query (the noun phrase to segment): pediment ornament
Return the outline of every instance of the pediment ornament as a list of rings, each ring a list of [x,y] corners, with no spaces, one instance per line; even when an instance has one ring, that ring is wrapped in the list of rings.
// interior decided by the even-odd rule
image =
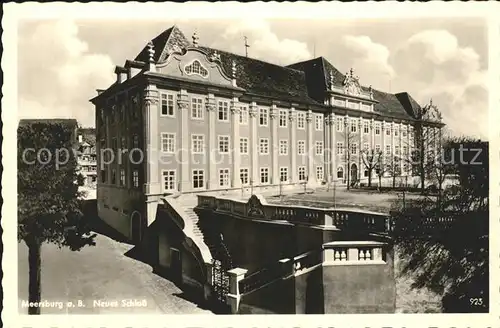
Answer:
[[[356,96],[361,94],[361,87],[359,81],[359,77],[354,74],[354,70],[351,68],[350,72],[346,73],[343,83],[344,91],[344,93],[351,95],[355,95]]]
[[[265,217],[262,204],[261,203],[257,196],[253,195],[252,195],[247,203],[248,207],[247,217],[263,218]]]

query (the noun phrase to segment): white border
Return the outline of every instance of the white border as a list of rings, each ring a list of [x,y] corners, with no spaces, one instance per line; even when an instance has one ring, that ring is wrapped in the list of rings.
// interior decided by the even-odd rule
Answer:
[[[493,2],[463,2],[397,3],[393,2],[377,3],[295,3],[291,4],[269,3],[260,3],[243,4],[235,2],[223,3],[199,3],[195,5],[174,3],[135,3],[119,4],[107,2],[86,4],[78,3],[39,3],[5,4],[2,23],[4,31],[2,40],[4,47],[2,62],[4,77],[2,107],[9,110],[2,111],[3,131],[3,186],[9,186],[7,193],[3,187],[2,196],[4,200],[2,211],[2,219],[4,251],[2,266],[4,270],[3,287],[4,295],[2,321],[6,327],[178,327],[248,327],[279,326],[302,327],[355,327],[500,327],[499,313],[499,247],[495,232],[499,232],[499,165],[500,133],[497,126],[500,118],[498,91],[500,87],[499,56],[500,4]],[[489,31],[490,115],[490,208],[491,223],[490,254],[491,303],[490,314],[447,314],[330,315],[234,316],[207,316],[103,315],[51,315],[35,316],[19,315],[17,307],[17,260],[16,193],[11,191],[17,186],[16,159],[10,154],[15,154],[17,119],[17,78],[16,74],[17,52],[17,22],[21,19],[81,18],[92,19],[153,19],[164,20],[177,18],[242,18],[259,16],[263,18],[299,18],[322,19],[361,18],[389,18],[402,19],[412,17],[484,17],[489,19],[490,27]]]

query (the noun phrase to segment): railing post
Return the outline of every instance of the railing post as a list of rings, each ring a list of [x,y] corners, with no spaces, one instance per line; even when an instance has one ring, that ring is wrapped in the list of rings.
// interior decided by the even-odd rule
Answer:
[[[205,263],[206,269],[206,277],[207,279],[205,284],[204,285],[204,297],[205,301],[209,301],[211,297],[212,292],[211,294],[213,283],[213,277],[212,273],[213,265],[211,262],[207,262]]]
[[[247,270],[242,268],[235,268],[228,271],[227,272],[229,276],[229,292],[227,296],[227,302],[230,306],[232,314],[238,314],[241,297],[239,290],[239,282],[244,279]]]

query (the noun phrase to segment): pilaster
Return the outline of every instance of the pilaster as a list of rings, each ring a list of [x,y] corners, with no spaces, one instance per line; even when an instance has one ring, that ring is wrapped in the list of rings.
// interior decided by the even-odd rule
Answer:
[[[385,131],[388,127],[386,122],[384,120],[381,125],[381,141],[382,159],[382,165],[384,165],[383,170],[385,170],[385,166],[387,162],[386,147],[386,136]]]
[[[158,142],[159,138],[158,124],[159,108],[159,98],[158,91],[155,85],[148,85],[145,91],[144,106],[144,114],[146,126],[145,131],[145,145],[144,149],[146,152],[145,175],[146,177],[145,182],[145,191],[146,196],[153,195],[157,195],[161,193],[161,186],[159,176],[159,146]]]
[[[215,116],[216,103],[214,94],[208,94],[206,100],[206,104],[208,127],[208,151],[206,155],[206,159],[208,163],[207,173],[207,189],[216,189],[218,185],[217,182],[217,178],[215,162],[215,156],[217,153],[216,137]]]
[[[337,180],[336,171],[337,170],[336,165],[336,118],[334,113],[330,113],[330,123],[329,127],[331,139],[331,149],[330,158],[331,176],[332,180]]]
[[[191,184],[191,179],[189,171],[189,165],[190,161],[189,154],[189,143],[188,118],[189,106],[188,95],[187,90],[181,89],[178,95],[177,99],[178,103],[177,103],[180,116],[180,150],[178,154],[180,166],[179,182],[178,183],[180,192],[186,192],[190,190]]]
[[[232,161],[233,165],[232,170],[232,188],[241,188],[240,171],[240,164],[241,160],[239,143],[240,141],[239,121],[239,117],[241,110],[239,105],[238,98],[233,98],[230,109],[232,117],[231,126],[232,136],[231,136],[233,147],[233,151],[229,153],[232,157]]]
[[[358,175],[357,179],[359,182],[362,176],[362,170],[364,173],[365,168],[362,161],[363,140],[363,119],[361,116],[358,120],[358,130],[357,130],[359,134],[359,142],[357,150],[358,162],[358,171],[357,169]],[[360,104],[360,109],[361,107],[361,102]]]
[[[258,145],[257,122],[257,118],[258,108],[255,102],[252,102],[249,108],[250,139],[249,143],[251,147],[250,146],[251,169],[251,178],[250,176],[251,181],[254,186],[260,184],[258,168],[258,164],[259,154],[258,149],[259,143]]]
[[[269,113],[270,117],[271,131],[271,152],[272,174],[272,178],[271,183],[275,185],[280,183],[280,176],[278,162],[279,146],[278,135],[278,131],[277,110],[276,105],[273,104],[270,109]]]
[[[390,125],[391,133],[391,159],[390,157],[391,165],[391,176],[395,175],[396,172],[394,172],[395,164],[394,166],[395,152],[395,146],[394,133],[396,128],[396,124],[393,122],[392,121]]]
[[[311,110],[308,110],[306,117],[307,127],[307,142],[308,168],[307,172],[308,178],[308,184],[313,184],[313,185],[317,184],[316,175],[314,169],[314,161],[315,151],[313,143],[313,114]]]
[[[298,183],[298,179],[297,156],[297,151],[296,128],[296,111],[293,106],[289,111],[289,118],[288,116],[290,128],[289,130],[290,132],[290,145],[289,151],[291,159],[291,179],[292,183]]]
[[[330,122],[330,116],[325,115],[324,118],[324,125],[323,129],[324,139],[324,149],[323,160],[324,166],[323,164],[324,170],[324,179],[328,182],[330,181],[331,173],[330,157],[330,153],[332,148],[331,146],[330,129],[329,130]]]

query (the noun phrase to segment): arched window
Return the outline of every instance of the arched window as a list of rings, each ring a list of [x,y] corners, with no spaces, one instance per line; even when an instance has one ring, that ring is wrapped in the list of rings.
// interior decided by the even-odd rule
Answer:
[[[341,166],[339,166],[337,170],[337,178],[339,179],[343,179],[344,175],[343,167]]]
[[[204,68],[198,60],[194,60],[194,61],[187,65],[186,65],[184,69],[187,75],[198,75],[204,78],[206,78],[208,75],[208,70]]]

